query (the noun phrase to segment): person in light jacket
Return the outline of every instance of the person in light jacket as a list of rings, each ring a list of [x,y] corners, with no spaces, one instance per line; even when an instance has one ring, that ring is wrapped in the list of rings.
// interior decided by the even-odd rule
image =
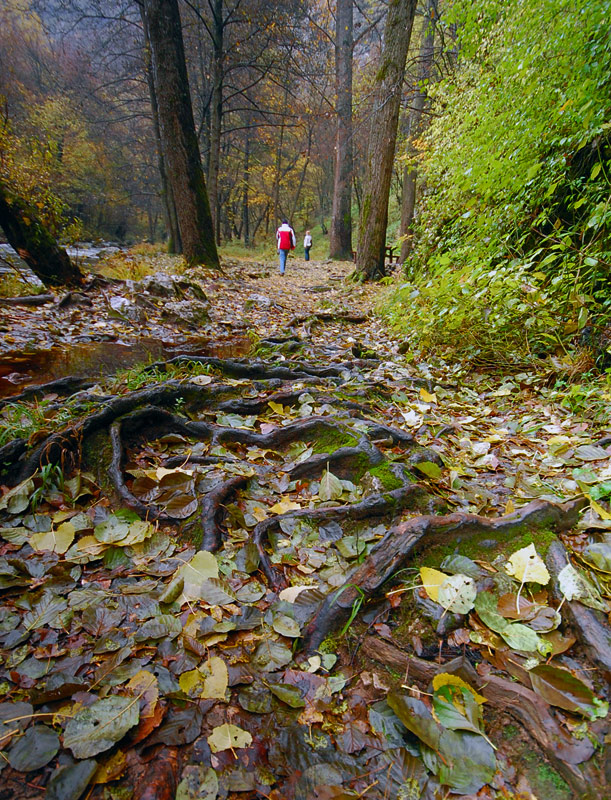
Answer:
[[[287,256],[289,251],[295,249],[296,245],[296,237],[294,231],[286,219],[283,219],[281,225],[277,230],[276,234],[279,257],[280,274],[283,275],[285,272]]]
[[[307,230],[304,237],[303,248],[304,246],[304,257],[306,261],[310,261],[310,250],[312,246],[312,240],[311,231]]]

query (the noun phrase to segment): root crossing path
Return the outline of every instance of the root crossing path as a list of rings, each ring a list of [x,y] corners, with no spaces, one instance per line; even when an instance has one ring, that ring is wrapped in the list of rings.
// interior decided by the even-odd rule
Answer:
[[[2,410],[6,430],[1,441],[0,553],[3,782],[11,797],[90,798],[259,798],[313,800],[332,798],[483,797],[601,798],[607,785],[602,751],[608,738],[609,586],[603,539],[596,539],[592,503],[583,490],[609,467],[604,424],[556,407],[536,381],[469,375],[462,367],[413,357],[370,311],[378,291],[341,282],[349,267],[293,261],[282,279],[268,266],[237,262],[204,288],[213,303],[210,332],[229,322],[259,332],[246,358],[182,354],[95,383],[66,381],[28,390]]]

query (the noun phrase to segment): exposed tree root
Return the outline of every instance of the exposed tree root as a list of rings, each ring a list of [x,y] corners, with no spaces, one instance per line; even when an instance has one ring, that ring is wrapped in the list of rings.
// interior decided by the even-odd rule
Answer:
[[[350,616],[355,602],[364,596],[371,597],[409,559],[426,547],[457,540],[458,536],[468,536],[482,532],[505,536],[526,525],[534,527],[553,527],[559,531],[568,529],[576,523],[579,510],[584,506],[583,500],[561,505],[557,505],[538,499],[517,512],[494,520],[471,514],[457,513],[446,516],[421,516],[393,527],[377,545],[360,567],[350,574],[341,590],[326,598],[303,632],[303,649],[307,654],[315,651],[326,637],[342,626]]]
[[[330,322],[343,322],[351,324],[361,324],[367,322],[369,318],[367,315],[347,312],[327,312],[321,311],[309,314],[296,316],[289,321],[287,326],[289,329],[295,326],[308,322],[314,323],[315,322],[325,323]]]
[[[56,394],[62,396],[71,396],[76,393],[90,388],[95,385],[95,382],[89,379],[70,377],[66,377],[43,384],[32,385],[26,388],[19,394],[0,400],[0,409],[9,403],[21,402],[34,399],[39,399],[48,394]]]
[[[377,637],[369,636],[364,642],[363,651],[368,657],[394,669],[406,676],[406,684],[418,683],[424,689],[438,672],[450,672],[459,675],[485,697],[491,706],[512,716],[537,743],[549,761],[580,798],[600,798],[604,785],[604,777],[592,762],[579,769],[578,765],[588,761],[596,749],[588,738],[577,739],[571,736],[557,721],[547,703],[533,691],[521,685],[490,674],[482,676],[462,657],[440,665],[410,655],[392,644]]]
[[[587,607],[577,601],[564,601],[563,608],[575,633],[589,660],[599,668],[607,681],[611,682],[611,633],[608,626],[604,622],[604,616],[601,612]],[[557,541],[551,544],[546,557],[546,563],[553,580],[552,585],[556,600],[559,604],[564,598],[558,587],[557,576],[569,561],[566,551],[561,542]]]
[[[40,306],[55,302],[56,298],[54,294],[38,294],[40,295],[13,297],[14,298],[0,298],[0,305],[13,306]]]
[[[202,504],[201,514],[203,535],[202,544],[202,549],[215,552],[223,545],[223,533],[221,526],[224,515],[224,505],[230,497],[246,486],[249,478],[242,476],[236,476],[224,482],[206,494]]]

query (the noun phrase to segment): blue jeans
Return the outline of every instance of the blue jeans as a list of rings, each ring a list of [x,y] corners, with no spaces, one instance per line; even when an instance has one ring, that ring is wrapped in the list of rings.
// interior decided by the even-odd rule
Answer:
[[[305,261],[309,261],[310,246],[306,247],[305,246],[304,251]]]
[[[279,256],[280,274],[284,274],[286,265],[287,256],[289,251],[287,250],[281,249],[277,252],[279,252]]]

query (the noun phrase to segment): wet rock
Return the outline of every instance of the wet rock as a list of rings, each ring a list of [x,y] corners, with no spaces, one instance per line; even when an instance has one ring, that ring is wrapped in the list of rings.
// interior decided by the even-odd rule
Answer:
[[[206,301],[206,296],[202,287],[197,281],[185,276],[171,275],[162,272],[158,272],[153,275],[145,277],[141,281],[130,283],[130,290],[135,294],[145,293],[157,297],[184,299],[191,298],[202,301]]]
[[[195,300],[168,301],[164,306],[162,316],[169,321],[176,322],[187,327],[194,328],[198,328],[209,321],[208,307],[202,302]]]

